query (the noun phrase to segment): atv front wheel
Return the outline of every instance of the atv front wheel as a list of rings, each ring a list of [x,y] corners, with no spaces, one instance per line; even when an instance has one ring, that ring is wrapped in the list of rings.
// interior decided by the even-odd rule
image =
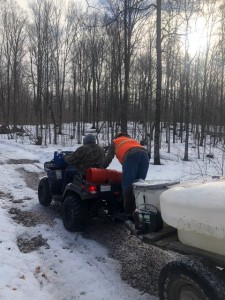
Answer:
[[[38,198],[41,205],[45,206],[49,206],[52,200],[52,198],[50,194],[49,188],[49,184],[48,179],[49,178],[45,177],[40,180],[38,188]]]
[[[202,263],[197,260],[185,257],[180,259],[167,263],[160,272],[158,290],[159,288],[159,300],[181,300],[185,299],[189,300],[223,300],[225,294],[224,281],[216,275],[215,270],[204,266]]]
[[[88,219],[87,208],[84,202],[77,196],[69,196],[65,198],[65,199],[62,206],[62,216],[64,225],[67,230],[72,232],[77,231],[83,231],[85,228],[87,224]]]

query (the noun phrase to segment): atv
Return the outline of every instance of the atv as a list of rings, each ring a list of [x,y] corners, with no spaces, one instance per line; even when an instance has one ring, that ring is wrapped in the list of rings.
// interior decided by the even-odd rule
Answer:
[[[74,175],[72,180],[63,187],[65,171],[67,164],[64,159],[66,155],[69,155],[73,152],[67,151],[54,151],[54,158],[50,161],[44,163],[44,169],[47,176],[45,176],[40,180],[38,188],[38,196],[40,204],[44,206],[49,206],[53,200],[61,203],[62,217],[65,228],[69,231],[83,231],[88,224],[90,219],[96,217],[107,217],[109,216],[114,218],[117,214],[124,214],[122,189],[120,182],[113,182],[107,179],[103,183],[88,182],[86,177],[80,175],[74,167]]]

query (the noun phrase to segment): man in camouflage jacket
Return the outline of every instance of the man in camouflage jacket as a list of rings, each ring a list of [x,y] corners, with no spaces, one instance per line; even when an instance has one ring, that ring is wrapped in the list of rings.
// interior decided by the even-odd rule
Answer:
[[[81,175],[85,175],[87,169],[92,167],[101,168],[103,167],[103,163],[105,158],[105,153],[104,151],[96,142],[95,136],[93,134],[89,134],[84,137],[83,141],[83,145],[81,146],[74,152],[69,156],[65,157],[65,161],[70,165],[75,165],[78,171]]]

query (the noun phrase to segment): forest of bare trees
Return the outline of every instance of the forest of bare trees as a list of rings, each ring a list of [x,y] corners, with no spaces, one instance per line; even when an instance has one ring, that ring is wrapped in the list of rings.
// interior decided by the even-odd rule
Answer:
[[[89,122],[97,131],[103,122],[107,123],[108,137],[119,130],[126,131],[129,121],[133,124],[133,135],[136,136],[140,123],[142,126],[142,141],[148,146],[154,140],[154,163],[159,165],[160,134],[163,128],[167,134],[168,151],[170,151],[170,142],[174,142],[177,135],[185,145],[184,161],[188,159],[189,132],[193,133],[199,146],[203,146],[206,135],[211,135],[214,144],[225,139],[225,100],[224,79],[225,57],[225,6],[222,1],[168,0],[102,0],[97,7],[87,0],[87,7],[83,8],[74,1],[52,0],[32,0],[25,12],[13,1],[0,1],[1,10],[0,27],[0,124],[6,126],[36,125],[36,136],[45,144],[43,132],[49,132],[53,127],[52,143],[57,143],[57,135],[63,132],[63,123],[72,123],[72,138],[76,136],[79,142],[85,123]],[[199,38],[199,47],[191,51],[194,42],[190,39],[191,33],[198,31],[198,20],[203,20],[201,27],[202,34]]]

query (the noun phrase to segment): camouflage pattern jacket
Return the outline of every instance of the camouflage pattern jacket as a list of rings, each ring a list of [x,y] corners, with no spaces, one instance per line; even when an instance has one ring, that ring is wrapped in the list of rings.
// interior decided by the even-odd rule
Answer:
[[[70,155],[65,157],[65,161],[69,164],[74,164],[77,168],[79,173],[83,175],[84,175],[87,169],[87,168],[94,167],[99,168],[103,168],[103,164],[105,157],[105,153],[104,151],[99,145],[95,144],[88,144],[80,147],[74,152]]]

